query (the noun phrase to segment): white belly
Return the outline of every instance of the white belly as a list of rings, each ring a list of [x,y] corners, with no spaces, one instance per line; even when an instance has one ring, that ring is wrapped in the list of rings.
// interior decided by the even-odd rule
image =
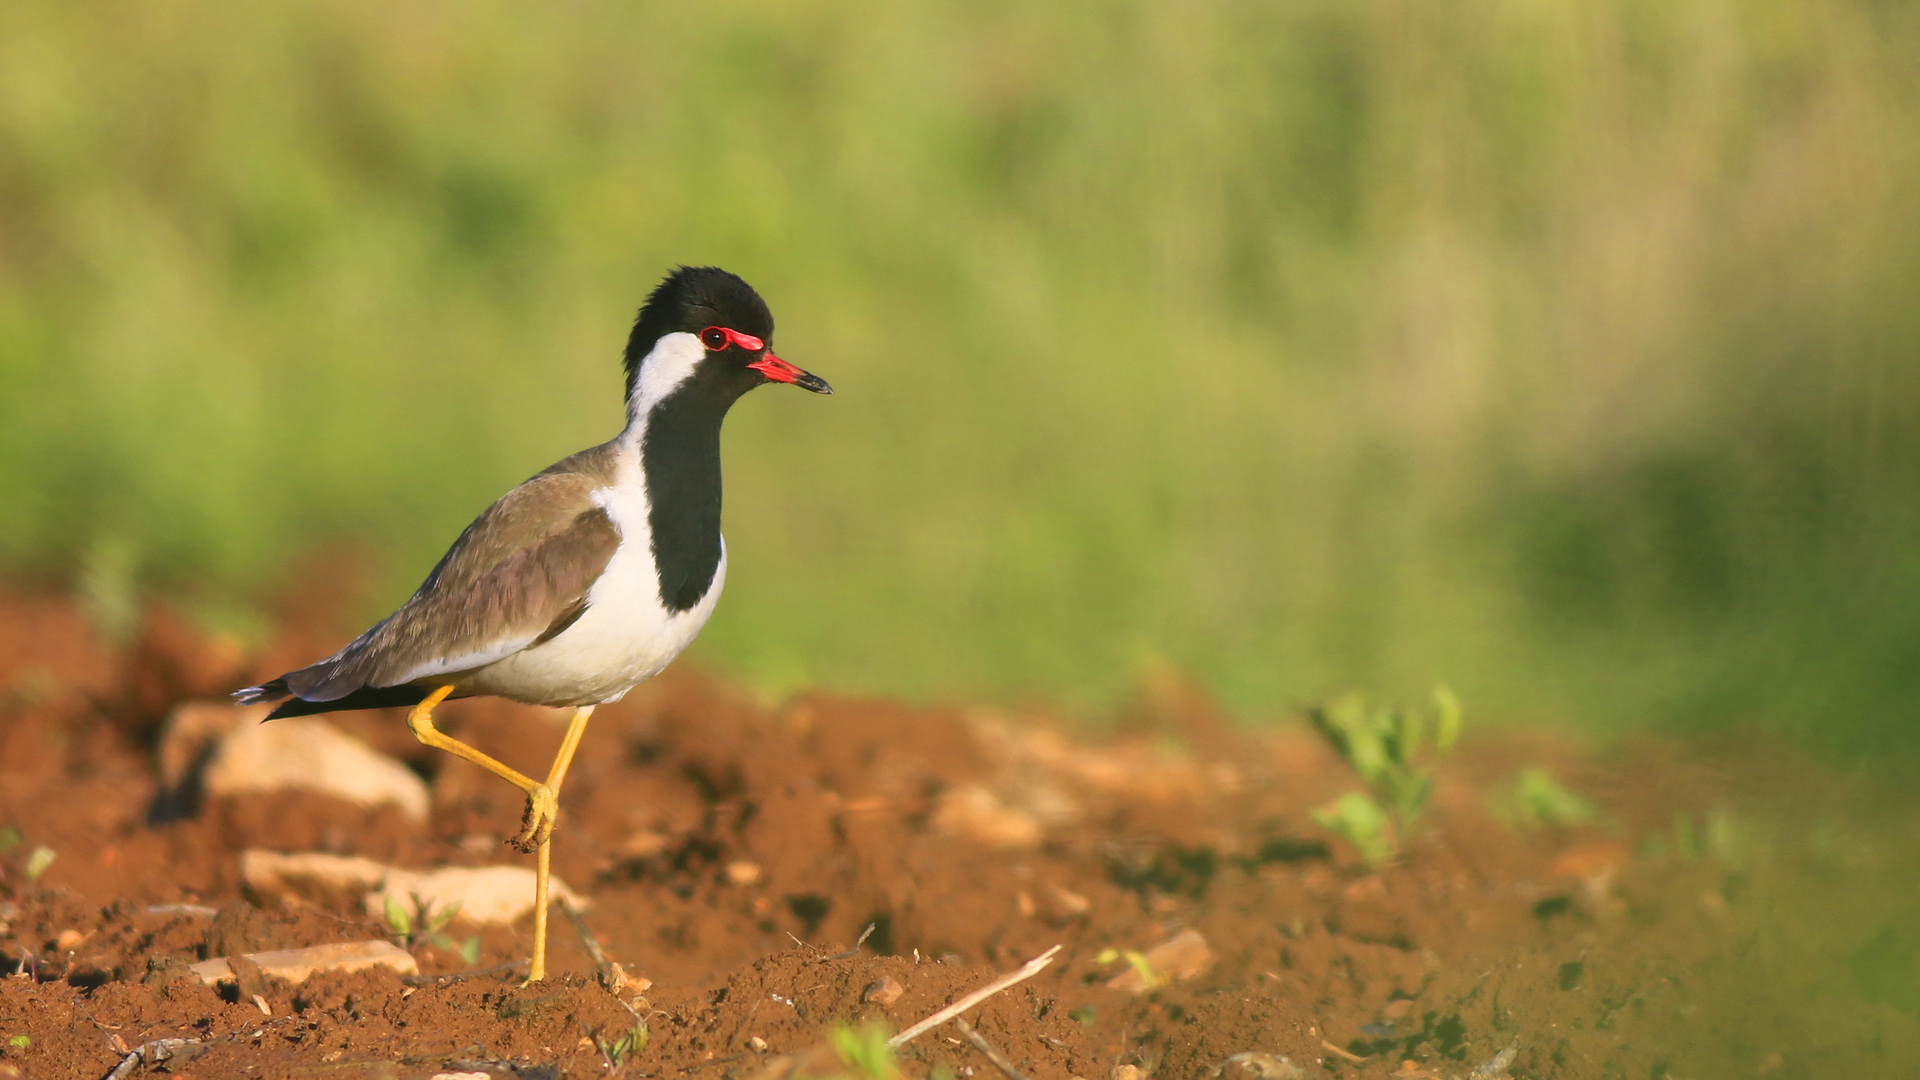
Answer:
[[[669,612],[662,601],[657,574],[651,556],[651,539],[644,493],[636,483],[603,490],[601,500],[622,534],[622,543],[588,594],[588,609],[572,626],[548,641],[466,674],[460,681],[462,690],[548,706],[581,706],[617,700],[636,685],[659,673],[694,640],[713,612],[723,588],[727,566],[724,539],[713,582],[695,607],[679,613]]]

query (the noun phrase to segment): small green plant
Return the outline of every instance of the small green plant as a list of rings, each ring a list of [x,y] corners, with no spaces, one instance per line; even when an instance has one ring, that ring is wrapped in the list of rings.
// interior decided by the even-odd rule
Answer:
[[[25,1034],[18,1034],[9,1038],[7,1042],[7,1046],[12,1049],[28,1049],[31,1045],[31,1040],[29,1036]]]
[[[43,845],[35,848],[28,857],[23,870],[25,880],[29,883],[35,883],[54,862],[57,856],[54,850]]]
[[[1398,851],[1396,832],[1387,815],[1371,797],[1361,792],[1350,792],[1324,807],[1315,809],[1310,812],[1316,823],[1346,840],[1369,862],[1378,863],[1392,858]]]
[[[624,1035],[610,1042],[596,1034],[593,1039],[600,1051],[612,1067],[621,1068],[629,1060],[644,1052],[650,1040],[650,1031],[644,1019],[636,1019],[635,1023]]]
[[[1156,988],[1159,983],[1145,955],[1135,950],[1107,947],[1095,956],[1096,963],[1107,965],[1123,959],[1139,976],[1149,991]]]
[[[842,1062],[861,1080],[896,1080],[900,1075],[895,1059],[893,1048],[888,1044],[889,1033],[883,1025],[869,1023],[856,1029],[845,1025],[836,1025],[830,1033],[830,1043]]]
[[[1562,827],[1589,822],[1598,815],[1593,803],[1564,786],[1542,768],[1530,766],[1518,770],[1512,783],[1492,799],[1495,811],[1521,828]]]
[[[1371,862],[1385,861],[1398,853],[1402,837],[1424,810],[1433,786],[1432,761],[1452,748],[1462,728],[1462,714],[1457,698],[1443,685],[1433,690],[1431,714],[1409,709],[1369,710],[1363,697],[1356,692],[1309,711],[1310,724],[1356,772],[1368,791],[1349,794],[1313,813],[1316,822],[1348,840]]]
[[[410,951],[426,943],[458,954],[471,965],[478,959],[480,943],[477,937],[457,945],[444,931],[462,909],[459,900],[436,912],[417,894],[412,894],[413,908],[410,912],[389,892],[385,897],[383,915],[386,926]]]

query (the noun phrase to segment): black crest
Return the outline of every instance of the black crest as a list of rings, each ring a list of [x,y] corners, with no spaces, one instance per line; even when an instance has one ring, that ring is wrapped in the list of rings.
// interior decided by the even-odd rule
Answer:
[[[662,336],[678,332],[697,333],[708,326],[721,326],[756,337],[771,346],[775,322],[767,306],[754,289],[738,276],[716,267],[681,267],[669,274],[652,292],[636,317],[624,355],[627,396],[631,398],[641,364]]]

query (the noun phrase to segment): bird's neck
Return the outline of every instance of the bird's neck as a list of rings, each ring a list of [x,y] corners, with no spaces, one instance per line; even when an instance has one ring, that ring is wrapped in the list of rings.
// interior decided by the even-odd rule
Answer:
[[[693,392],[691,385],[656,402],[630,422],[622,438],[627,452],[636,456],[647,499],[652,551],[659,575],[660,597],[670,612],[692,609],[710,589],[721,557],[721,511],[722,497],[720,429],[731,401]]]

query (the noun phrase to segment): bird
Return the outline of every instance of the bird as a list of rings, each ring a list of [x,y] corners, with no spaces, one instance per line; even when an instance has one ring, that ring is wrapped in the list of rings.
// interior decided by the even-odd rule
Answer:
[[[528,798],[521,832],[507,843],[536,857],[535,929],[528,983],[544,979],[550,852],[562,784],[595,706],[615,701],[665,668],[694,640],[715,609],[726,577],[727,551],[721,532],[721,425],[729,409],[745,393],[767,383],[785,383],[819,394],[832,394],[828,382],[773,353],[774,320],[766,303],[742,278],[716,267],[681,266],[668,273],[641,306],[624,350],[626,423],[616,438],[563,459],[510,490],[468,525],[414,593],[400,607],[328,658],[233,694],[241,704],[277,703],[265,719],[364,709],[408,707],[407,725],[418,742],[469,761],[518,787]],[[573,711],[556,758],[543,783],[436,729],[431,714],[443,700],[486,695]]]

